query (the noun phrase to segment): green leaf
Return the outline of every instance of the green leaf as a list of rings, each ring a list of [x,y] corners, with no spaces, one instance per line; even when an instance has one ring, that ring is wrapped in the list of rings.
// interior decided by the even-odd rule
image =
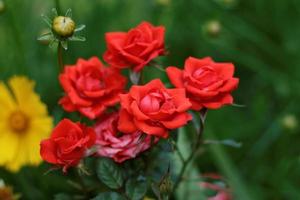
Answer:
[[[117,189],[121,187],[122,187],[124,181],[123,174],[123,173],[120,167],[110,159],[107,158],[103,158],[99,160],[97,168],[97,175],[98,177],[104,184],[113,189]]]
[[[65,17],[69,17],[72,18],[72,10],[69,8],[66,12]]]
[[[73,36],[68,39],[71,41],[78,41],[82,42],[86,41],[86,38],[82,36]]]
[[[58,16],[58,12],[56,8],[52,8],[51,10],[53,15],[53,17],[57,17]]]
[[[68,49],[68,45],[67,41],[62,41],[60,42],[62,47],[63,47],[63,49],[67,50]]]
[[[40,36],[39,36],[37,40],[44,41],[49,41],[53,39],[53,35],[50,31],[49,33],[44,34]]]
[[[199,200],[206,200],[207,198],[202,188],[198,184],[194,182],[189,181],[191,182],[185,181],[187,182],[182,182],[178,188],[177,189],[176,194],[178,199]],[[191,148],[191,143],[190,139],[192,134],[194,134],[196,130],[195,129],[192,125],[188,125],[178,130],[178,140],[177,144],[182,154],[185,159],[190,154]],[[198,167],[192,161],[189,166],[187,168],[186,172],[184,176],[186,180],[190,179],[194,179],[195,177],[199,177],[201,173]],[[177,175],[180,169],[181,169],[182,165],[181,159],[175,155],[174,159],[175,157],[174,163],[172,163],[173,167],[172,169],[174,170]]]
[[[52,49],[56,49],[58,47],[58,43],[60,43],[55,39],[54,39],[50,41],[49,47]]]
[[[243,145],[242,144],[241,142],[236,142],[236,141],[231,139],[219,140],[208,140],[208,139],[204,141],[204,144],[222,144],[227,146],[236,147],[234,148],[239,148]]]
[[[41,16],[46,24],[47,24],[49,28],[52,28],[52,21],[49,17],[45,15],[41,15]]]
[[[152,183],[151,186],[153,192],[156,196],[159,200],[161,197],[161,196],[158,185],[156,183]]]
[[[138,200],[142,199],[147,191],[147,186],[148,186],[146,181],[139,181],[131,179],[127,181],[126,186],[126,193],[128,197],[132,200]]]
[[[104,192],[106,193],[101,193],[99,194],[95,197],[90,200],[126,200],[126,198],[121,196],[121,195],[115,192]]]
[[[86,27],[85,25],[81,24],[82,25],[78,25],[75,30],[75,32],[78,32],[82,30]]]

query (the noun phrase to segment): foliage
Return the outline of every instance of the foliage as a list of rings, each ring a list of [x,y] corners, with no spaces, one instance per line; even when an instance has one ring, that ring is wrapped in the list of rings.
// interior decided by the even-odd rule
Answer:
[[[217,171],[225,176],[238,199],[299,199],[299,148],[297,142],[299,138],[299,126],[291,130],[282,125],[283,116],[292,114],[299,118],[299,108],[296,103],[300,98],[299,88],[300,42],[299,38],[300,28],[300,2],[295,0],[269,0],[237,1],[233,6],[228,6],[228,0],[209,0],[205,1],[193,0],[128,0],[124,1],[112,0],[77,1],[63,0],[61,10],[72,9],[74,20],[87,25],[82,34],[88,39],[83,43],[70,43],[67,52],[64,53],[65,63],[74,63],[78,57],[88,58],[96,53],[100,57],[105,48],[104,33],[108,31],[126,30],[145,20],[158,24],[164,24],[167,28],[167,40],[169,56],[160,60],[161,64],[181,66],[184,59],[190,55],[201,57],[209,55],[219,61],[231,61],[236,64],[237,73],[241,80],[240,87],[235,94],[236,103],[245,105],[245,108],[226,107],[216,112],[212,111],[207,117],[205,140],[222,140],[233,139],[244,144],[238,149],[218,144],[207,144],[205,149],[188,171],[194,175],[204,172]],[[57,80],[58,67],[57,67],[55,51],[36,40],[45,26],[39,16],[54,7],[54,1],[22,0],[6,1],[6,11],[0,14],[0,56],[0,80],[6,80],[13,74],[26,74],[37,82],[37,89],[43,100],[48,106],[49,111],[55,118],[56,122],[66,115],[57,105],[57,101],[61,96],[61,90]],[[44,164],[37,168],[26,167],[15,175],[1,169],[0,176],[26,199],[53,199],[54,195],[62,191],[73,193],[79,192],[59,171],[44,174],[50,167]],[[151,167],[158,167],[157,174],[150,175],[158,182],[167,169],[169,154],[157,156],[156,163],[145,163]],[[220,33],[211,37],[203,26],[212,19],[219,21],[221,26]],[[187,181],[188,189],[179,189],[179,193],[192,197],[196,182]],[[162,74],[156,69],[147,68],[145,80],[149,80]],[[185,128],[180,131],[179,141],[191,140],[189,130]],[[96,198],[104,198],[108,196],[113,199],[118,199],[118,193],[106,194]],[[105,188],[96,180],[84,184]],[[162,145],[158,148],[169,148],[169,145]],[[74,173],[70,173],[73,178],[78,179]],[[69,117],[77,118],[76,114]],[[164,75],[161,80],[167,80]],[[185,139],[180,138],[183,134]]]

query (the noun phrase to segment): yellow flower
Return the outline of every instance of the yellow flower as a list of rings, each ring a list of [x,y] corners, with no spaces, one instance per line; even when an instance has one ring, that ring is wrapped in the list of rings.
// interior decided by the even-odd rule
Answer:
[[[39,145],[41,140],[48,137],[52,127],[52,118],[48,115],[46,105],[41,102],[39,95],[34,92],[34,87],[35,83],[27,78],[22,76],[13,76],[8,82],[9,89],[3,82],[0,82],[0,165],[14,172],[18,171],[23,165],[37,165],[42,161],[39,152]]]

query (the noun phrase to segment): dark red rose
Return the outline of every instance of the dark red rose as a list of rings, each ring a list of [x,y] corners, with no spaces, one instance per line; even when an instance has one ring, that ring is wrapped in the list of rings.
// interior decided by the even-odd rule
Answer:
[[[96,124],[94,128],[96,135],[96,145],[98,145],[98,155],[100,156],[109,157],[113,159],[117,162],[122,162],[129,159],[134,158],[139,154],[144,151],[151,147],[151,137],[152,136],[148,135],[144,137],[142,131],[136,131],[132,133],[128,134],[124,134],[118,131],[117,129],[119,114],[117,113],[114,113],[101,117]]]
[[[96,137],[94,130],[83,125],[79,123],[75,123],[67,119],[64,119],[55,127],[49,139],[43,140],[40,145],[41,146],[40,150],[40,154],[43,160],[49,163],[63,167],[63,171],[66,172],[67,169],[72,166],[76,166],[84,156],[87,149],[94,145]]]
[[[185,65],[183,70],[181,70],[176,67],[169,67],[166,69],[168,77],[173,85],[178,88],[186,88],[187,97],[191,100],[193,110],[199,110],[203,108],[216,109],[226,104],[233,104],[233,98],[231,92],[237,88],[239,82],[238,78],[233,77],[234,71],[234,65],[231,63],[215,63],[212,59],[208,57],[201,59],[190,57],[185,61]]]
[[[66,66],[64,72],[59,77],[60,82],[65,92],[65,96],[59,102],[63,107],[67,111],[71,112],[75,111],[79,111],[83,115],[91,119],[94,119],[99,116],[105,111],[107,107],[112,106],[119,102],[119,95],[124,89],[126,85],[126,78],[120,74],[119,70],[112,68],[104,66],[98,58],[93,57],[88,60],[79,59],[75,66]]]
[[[107,50],[104,54],[104,60],[112,66],[118,68],[123,68],[132,67],[135,72],[139,71],[153,59],[160,55],[164,54],[164,38],[165,28],[162,26],[155,27],[151,24],[147,22],[142,22],[141,24],[127,32],[112,32],[106,33],[105,37],[107,45]]]
[[[121,106],[119,123],[118,127],[121,132],[127,133],[131,133],[139,130],[147,134],[167,138],[169,130],[178,128],[186,124],[192,117],[186,111],[190,108],[191,104],[185,95],[185,89],[167,89],[159,79],[156,79],[143,86],[132,86],[128,94],[120,94],[121,102]]]

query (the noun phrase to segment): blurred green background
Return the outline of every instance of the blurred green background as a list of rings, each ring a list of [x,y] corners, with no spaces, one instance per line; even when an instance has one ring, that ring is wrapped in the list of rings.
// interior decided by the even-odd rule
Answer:
[[[73,64],[78,57],[88,58],[94,55],[101,57],[105,50],[104,33],[110,31],[126,31],[144,20],[166,27],[166,46],[170,54],[160,60],[163,66],[183,66],[184,60],[189,56],[199,57],[210,56],[217,61],[230,61],[236,65],[236,76],[240,78],[240,84],[238,90],[234,92],[235,102],[246,107],[236,107],[228,106],[218,110],[208,112],[205,139],[233,139],[243,144],[239,149],[220,145],[207,145],[204,153],[196,160],[201,172],[217,172],[225,176],[236,195],[238,200],[248,199],[252,200],[260,199],[265,200],[300,199],[300,148],[299,119],[300,109],[298,105],[300,96],[300,0],[294,0],[101,0],[61,0],[61,10],[72,9],[75,22],[86,25],[83,35],[88,39],[84,43],[70,43],[68,51],[64,52],[64,63]],[[56,102],[62,93],[57,78],[58,69],[55,51],[36,40],[46,27],[40,16],[49,13],[54,6],[54,1],[32,0],[5,0],[5,10],[0,13],[0,79],[5,80],[15,74],[24,74],[37,81],[37,90],[48,107],[50,113],[56,117],[61,112]],[[66,185],[67,176],[63,177],[58,173],[42,175],[50,167],[44,165],[36,169],[27,167],[14,176],[1,168],[0,176],[26,199],[52,199],[54,193],[70,188]],[[147,68],[148,80],[155,77],[167,78],[159,70]]]

